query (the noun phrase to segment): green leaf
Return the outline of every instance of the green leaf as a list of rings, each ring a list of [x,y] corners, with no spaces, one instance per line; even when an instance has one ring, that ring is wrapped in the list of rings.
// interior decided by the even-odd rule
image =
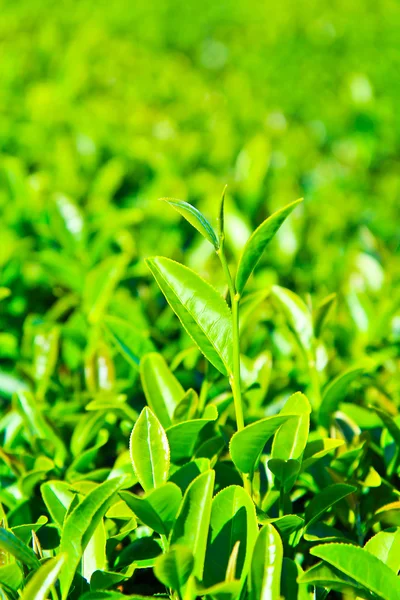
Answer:
[[[214,418],[210,419],[203,418],[186,421],[173,425],[166,430],[171,453],[171,462],[178,464],[183,460],[191,458],[200,432],[207,424],[215,420],[218,415],[216,414]]]
[[[142,411],[132,431],[130,439],[130,454],[134,473],[145,491],[149,491],[154,488],[165,483],[168,477],[170,460],[170,453],[168,441],[166,434],[160,423],[150,409],[145,407]]]
[[[258,533],[258,528],[254,504],[245,490],[241,487],[234,485],[225,488],[214,497],[212,505],[210,528],[210,536],[207,549],[204,573],[204,585],[211,586],[225,580],[232,552],[237,544],[239,545],[235,571],[233,579],[241,580],[242,584],[247,576],[254,546]]]
[[[142,358],[140,366],[140,372],[143,389],[146,397],[147,403],[158,419],[165,429],[171,425],[175,409],[185,393],[181,385],[169,368],[163,357],[157,353],[149,353]]]
[[[306,353],[312,352],[312,348],[314,336],[313,330],[312,317],[310,312],[307,306],[299,296],[290,290],[276,285],[273,285],[271,293],[277,299],[284,313],[291,328],[296,335],[301,346]]]
[[[121,497],[140,520],[159,534],[168,535],[173,525],[182,499],[182,494],[180,488],[173,483],[169,482],[149,492],[145,497],[139,497],[125,491],[120,492]]]
[[[329,566],[321,561],[299,576],[298,581],[300,586],[304,586],[313,585],[320,588],[323,587],[342,593],[348,592],[352,588],[356,589],[357,597],[367,598],[371,598],[370,593],[353,579],[347,576],[339,570]],[[287,600],[292,600],[288,598]]]
[[[273,458],[268,461],[268,467],[275,476],[275,480],[279,482],[279,485],[284,487],[285,492],[289,492],[293,486],[300,471],[300,467],[301,465],[299,461],[295,459],[291,459],[287,460]]]
[[[19,391],[16,395],[16,408],[23,418],[26,429],[32,440],[36,438],[50,441],[54,447],[54,460],[58,466],[62,466],[66,460],[67,452],[64,443],[44,417],[41,407],[31,392],[25,391]]]
[[[332,293],[322,300],[316,308],[313,316],[314,320],[314,327],[315,337],[319,338],[321,334],[325,324],[328,319],[331,312],[336,302],[337,293]]]
[[[278,416],[267,417],[249,425],[240,431],[236,432],[232,437],[230,443],[230,451],[232,459],[236,467],[243,473],[248,473],[252,472],[261,453],[265,445],[270,438],[279,428],[284,423],[291,419],[297,419],[297,415],[276,415]]]
[[[11,563],[0,567],[0,590],[3,585],[6,589],[10,589],[16,591],[22,587],[24,580],[24,573],[20,565],[16,561]]]
[[[303,456],[302,466],[301,470],[304,471],[317,461],[344,444],[343,440],[330,438],[320,438],[315,440],[310,441],[306,446]]]
[[[343,498],[356,491],[356,487],[347,484],[337,483],[338,484],[333,484],[326,487],[320,492],[314,496],[308,505],[305,512],[305,520],[308,527],[319,519],[322,515],[325,512],[332,506]]]
[[[282,425],[275,435],[272,447],[272,459],[278,458],[285,460],[295,459],[301,462],[302,456],[307,443],[309,429],[311,408],[309,401],[304,394],[298,392],[289,397],[279,414],[282,415],[288,414],[293,415],[298,415],[298,419],[291,419]]]
[[[177,545],[172,547],[164,554],[157,558],[154,569],[156,577],[167,587],[180,592],[192,573],[194,566],[194,558],[190,549],[181,545]]]
[[[21,596],[21,600],[46,600],[48,597],[49,591],[56,581],[65,562],[66,558],[66,554],[59,554],[59,555],[46,561],[35,573],[29,581]]]
[[[237,600],[239,596],[241,588],[241,581],[224,581],[213,586],[209,588],[205,588],[201,586],[198,586],[198,595],[213,600]]]
[[[181,489],[182,493],[185,493],[191,482],[199,476],[202,473],[210,469],[210,461],[205,458],[197,458],[188,462],[178,469],[172,473],[170,477],[170,481],[176,484]]]
[[[34,357],[33,372],[35,380],[37,384],[37,396],[39,400],[43,400],[47,391],[51,378],[56,366],[58,356],[59,346],[60,330],[58,326],[49,328],[43,328],[35,335],[34,342]]]
[[[240,295],[243,291],[245,286],[251,274],[256,266],[267,246],[283,223],[292,211],[302,200],[300,199],[275,212],[258,227],[253,233],[247,242],[240,258],[236,278],[236,290]]]
[[[311,600],[311,597],[308,591],[308,585],[303,583],[298,583],[298,577],[303,574],[301,567],[294,560],[284,557],[282,565],[281,582],[281,592],[282,600]]]
[[[212,497],[215,476],[214,471],[209,470],[199,476],[190,484],[185,493],[175,524],[171,533],[170,540],[171,545],[177,544],[187,546],[191,551],[194,557],[195,564],[193,572],[197,578],[202,579],[211,511]]]
[[[381,531],[372,537],[365,545],[365,549],[383,562],[397,574],[400,569],[400,529],[398,528],[395,532]]]
[[[230,310],[221,295],[209,284],[188,268],[167,258],[156,257],[146,261],[160,288],[185,329],[205,356],[222,374],[226,375],[231,372],[233,367],[232,334],[232,322]]]
[[[311,554],[325,561],[345,574],[353,579],[362,586],[374,593],[384,600],[394,600],[394,598],[400,597],[400,580],[392,570],[380,560],[364,549],[348,544],[333,543],[320,545],[315,547],[310,550]]]
[[[0,526],[0,548],[11,555],[24,564],[31,568],[37,568],[40,564],[38,559],[32,550],[21,541],[11,532]]]
[[[270,600],[280,600],[280,594],[281,575],[283,556],[283,547],[281,539],[277,531],[271,524],[266,524],[260,531],[254,549],[252,557],[250,578],[249,585],[249,600],[259,600],[263,598]]]
[[[122,254],[118,256],[114,255],[107,258],[89,272],[86,278],[83,296],[83,308],[87,316],[89,323],[94,324],[100,321],[111,299],[114,290],[123,276],[130,258]]]
[[[117,317],[107,316],[103,320],[104,326],[112,342],[118,350],[124,357],[136,370],[139,366],[141,357],[154,349],[152,344],[148,337],[148,333],[140,330],[125,320]]]
[[[60,548],[60,553],[65,553],[67,556],[67,561],[61,571],[60,578],[60,582],[62,594],[62,600],[66,600],[77,568],[82,557],[82,555],[100,521],[112,503],[115,495],[123,484],[124,478],[117,478],[106,481],[88,493],[81,503],[77,505],[67,517],[65,521],[61,537]]]
[[[54,481],[48,481],[42,484],[40,488],[43,500],[54,522],[61,528],[66,514],[69,507],[70,506],[75,494],[70,491],[70,484],[56,480]]]
[[[321,425],[328,429],[330,425],[332,417],[337,410],[340,402],[342,402],[346,396],[350,384],[360,375],[364,372],[364,368],[352,368],[336,377],[325,389],[323,393],[322,400],[319,411],[319,421]]]
[[[193,419],[196,415],[199,401],[198,394],[191,388],[187,390],[187,391],[183,397],[177,405],[174,411],[172,420],[174,425],[175,424]]]
[[[161,200],[165,201],[178,212],[206,239],[213,245],[216,250],[219,248],[219,241],[210,223],[200,211],[190,204],[184,201],[171,198],[161,198]]]
[[[225,197],[226,193],[227,185],[225,185],[222,193],[217,221],[218,225],[218,234],[220,242],[224,237],[224,213]]]
[[[106,546],[107,536],[104,523],[104,519],[101,519],[94,531],[82,555],[81,568],[81,575],[89,582],[94,572],[100,570],[105,570],[107,566]]]

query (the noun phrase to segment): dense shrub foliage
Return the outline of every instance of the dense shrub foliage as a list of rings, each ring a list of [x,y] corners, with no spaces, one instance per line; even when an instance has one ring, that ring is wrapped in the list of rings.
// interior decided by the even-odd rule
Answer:
[[[358,1],[299,5],[289,0],[274,5],[247,0],[214,2],[116,2],[27,0],[1,3],[0,142],[0,599],[87,600],[153,596],[190,600],[200,597],[223,600],[399,599],[400,595],[400,469],[399,362],[400,325],[399,194],[399,6],[390,0],[366,7]]]

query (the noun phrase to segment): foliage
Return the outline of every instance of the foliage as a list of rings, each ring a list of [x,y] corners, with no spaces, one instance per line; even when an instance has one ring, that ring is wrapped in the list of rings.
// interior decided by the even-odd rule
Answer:
[[[159,597],[181,600],[277,600],[346,599],[395,600],[400,596],[400,540],[399,291],[398,114],[398,7],[386,0],[371,18],[357,1],[334,13],[329,3],[299,7],[289,0],[273,5],[248,1],[180,5],[174,0],[153,7],[141,0],[129,6],[119,0],[113,3],[2,2],[0,37],[5,59],[1,70],[0,131],[0,238],[0,599],[82,600]]]

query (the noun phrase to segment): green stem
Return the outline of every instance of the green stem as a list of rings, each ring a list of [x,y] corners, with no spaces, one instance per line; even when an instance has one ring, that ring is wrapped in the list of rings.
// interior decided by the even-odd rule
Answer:
[[[237,426],[239,431],[244,428],[244,419],[241,389],[240,366],[240,349],[239,326],[239,304],[240,296],[236,293],[232,302],[232,313],[233,335],[233,370],[230,378],[230,382],[233,394],[235,407]]]
[[[229,376],[229,381],[233,394],[237,426],[239,431],[244,428],[244,421],[240,381],[240,350],[239,327],[239,309],[240,295],[236,292],[224,252],[224,239],[221,237],[220,249],[216,250],[226,277],[230,296],[232,313],[233,343],[233,369]]]
[[[169,547],[168,540],[168,539],[166,535],[162,534],[160,534],[160,539],[162,547],[164,553],[168,551],[168,545]]]
[[[241,387],[240,360],[240,346],[239,323],[239,311],[240,295],[236,291],[226,259],[224,251],[224,239],[222,235],[220,243],[220,247],[217,252],[221,262],[226,278],[230,295],[232,316],[233,352],[233,367],[232,371],[229,375],[229,381],[232,391],[234,402],[236,420],[238,432],[244,428],[244,418],[242,398]],[[248,474],[243,474],[244,488],[252,498],[251,480]]]
[[[279,507],[279,517],[283,517],[285,514],[285,496],[284,487],[282,484],[280,488]]]

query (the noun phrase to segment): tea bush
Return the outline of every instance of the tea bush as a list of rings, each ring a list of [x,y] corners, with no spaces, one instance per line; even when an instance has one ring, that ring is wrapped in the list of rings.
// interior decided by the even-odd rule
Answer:
[[[0,193],[0,597],[11,600],[133,598],[287,600],[354,598],[393,600],[400,598],[399,401],[399,203],[398,48],[399,7],[390,0],[368,7],[356,0],[351,3],[237,2],[122,2],[23,0],[17,3],[1,2]]]

